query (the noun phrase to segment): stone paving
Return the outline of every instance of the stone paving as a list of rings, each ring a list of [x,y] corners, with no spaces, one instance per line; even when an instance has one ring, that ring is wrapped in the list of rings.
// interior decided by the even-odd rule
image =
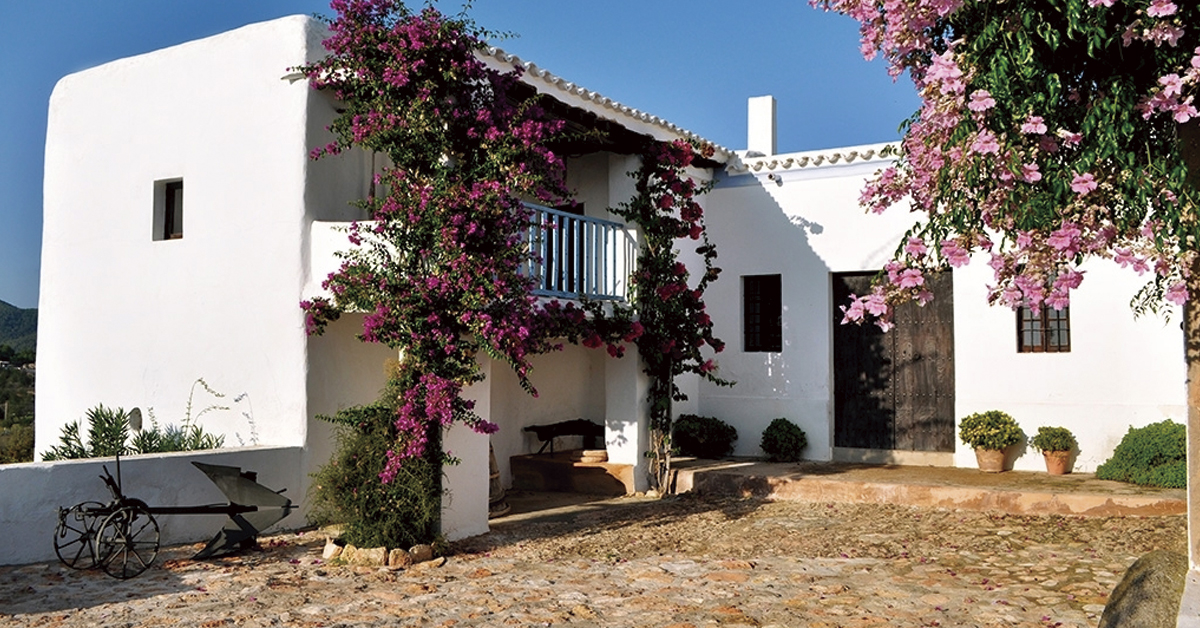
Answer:
[[[56,563],[0,568],[0,625],[28,627],[87,626],[593,626],[727,626],[897,627],[970,626],[1095,627],[1108,594],[1126,569],[1149,545],[1183,546],[1183,517],[1089,519],[1012,517],[870,505],[799,510],[793,505],[740,502],[724,513],[703,503],[681,502],[687,513],[664,519],[669,504],[642,511],[638,500],[616,500],[600,510],[564,509],[540,521],[535,514],[498,521],[490,535],[459,546],[450,556],[400,571],[332,564],[320,558],[326,538],[316,531],[265,537],[262,550],[211,561],[186,560],[199,545],[166,549],[151,570],[132,580],[118,581],[94,571],[71,571]],[[820,556],[787,553],[805,538],[853,525],[872,525],[873,532],[852,531],[855,541],[842,555]],[[700,549],[672,551],[660,539],[688,530],[718,539]],[[781,539],[779,551],[766,551],[754,535]],[[1088,527],[1082,537],[1049,533],[1045,528],[1068,529]],[[597,534],[604,538],[598,549],[584,546]],[[906,535],[938,538],[933,544]],[[744,539],[748,551],[736,550]]]

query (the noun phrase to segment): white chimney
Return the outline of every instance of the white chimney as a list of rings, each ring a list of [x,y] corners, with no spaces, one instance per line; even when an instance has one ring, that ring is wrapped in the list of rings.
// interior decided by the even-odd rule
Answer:
[[[754,97],[748,98],[748,124],[747,151],[749,156],[766,156],[776,154],[776,101],[772,95]]]

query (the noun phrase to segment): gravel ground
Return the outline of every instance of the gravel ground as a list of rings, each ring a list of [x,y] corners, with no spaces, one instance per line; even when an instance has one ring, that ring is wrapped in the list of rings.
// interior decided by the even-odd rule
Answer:
[[[186,560],[198,545],[166,549],[152,568],[133,580],[117,581],[97,573],[69,571],[55,563],[0,568],[0,625],[28,627],[125,626],[547,626],[809,626],[820,628],[971,626],[1074,627],[1095,626],[1111,589],[1135,558],[1154,549],[1185,550],[1186,525],[1184,516],[1091,518],[1022,516],[877,505],[809,504],[739,499],[703,499],[686,496],[661,500],[621,499],[603,506],[583,505],[541,516],[527,514],[494,521],[492,533],[450,545],[447,558],[403,571],[336,565],[320,559],[325,539],[319,531],[264,537],[261,550],[210,561]]]
[[[744,499],[704,499],[686,495],[658,500],[634,500],[620,508],[600,508],[543,521],[493,521],[491,533],[455,544],[456,551],[469,553],[490,552],[498,556],[519,554],[543,560],[566,557],[615,560],[673,554],[750,560],[770,556],[814,558],[875,558],[944,557],[965,552],[982,555],[1008,553],[1034,545],[1058,545],[1114,558],[1140,555],[1158,548],[1186,553],[1186,517],[1095,517],[1029,516],[884,505],[812,504]]]

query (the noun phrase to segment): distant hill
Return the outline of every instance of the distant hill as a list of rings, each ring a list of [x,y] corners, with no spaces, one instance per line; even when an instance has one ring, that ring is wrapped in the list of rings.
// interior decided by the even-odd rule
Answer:
[[[36,308],[26,309],[19,308],[0,300],[0,345],[8,345],[19,351],[36,351],[37,313]]]

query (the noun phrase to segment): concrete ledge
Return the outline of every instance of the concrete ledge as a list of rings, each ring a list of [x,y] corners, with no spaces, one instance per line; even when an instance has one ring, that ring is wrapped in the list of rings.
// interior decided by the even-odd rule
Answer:
[[[875,464],[886,464],[947,467],[954,466],[954,452],[928,452],[850,448],[833,447],[832,452],[833,461],[839,462]]]
[[[1186,498],[1180,492],[1150,489],[1140,492],[1119,484],[1091,479],[1080,474],[1068,480],[1055,480],[1044,474],[1009,472],[1002,474],[983,474],[975,470],[932,467],[867,467],[847,465],[805,463],[804,471],[797,471],[798,466],[745,461],[720,461],[676,468],[674,486],[676,493],[692,490],[702,494],[761,497],[771,499],[816,502],[896,504],[916,506],[1003,512],[1014,514],[1048,514],[1090,516],[1154,516],[1183,514],[1187,512]]]
[[[58,521],[58,510],[86,501],[109,502],[112,497],[99,477],[104,465],[116,477],[115,459],[109,458],[11,464],[0,467],[0,564],[19,564],[57,560],[53,546],[53,539]],[[189,463],[194,460],[210,464],[233,466],[259,473],[258,482],[274,490],[289,489],[285,495],[302,507],[304,484],[303,450],[299,447],[249,447],[121,457],[122,490],[126,497],[137,498],[152,506],[188,506],[226,503],[226,497],[199,471]],[[224,516],[206,515],[155,515],[161,530],[161,543],[165,545],[205,540],[217,532],[224,523]],[[298,509],[277,525],[282,528],[303,526],[304,516]]]

